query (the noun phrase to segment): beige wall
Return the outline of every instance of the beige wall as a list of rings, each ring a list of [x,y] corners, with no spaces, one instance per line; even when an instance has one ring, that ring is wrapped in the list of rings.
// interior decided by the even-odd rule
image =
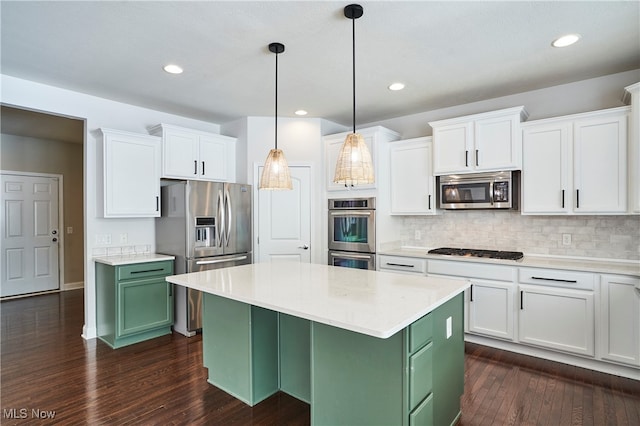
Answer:
[[[63,175],[63,201],[64,205],[63,220],[63,227],[60,231],[64,236],[64,284],[73,283],[82,283],[84,279],[84,245],[83,194],[83,148],[82,144],[69,143],[2,134],[0,141],[0,169],[14,171],[59,174]],[[73,227],[73,234],[67,234],[66,230],[69,226]]]

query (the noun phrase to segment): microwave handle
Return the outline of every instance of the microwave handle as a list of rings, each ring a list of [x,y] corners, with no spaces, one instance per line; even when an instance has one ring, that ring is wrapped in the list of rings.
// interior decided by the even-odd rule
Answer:
[[[493,206],[494,204],[494,182],[492,181],[491,180],[489,190],[490,196],[490,200],[489,200],[491,205]]]

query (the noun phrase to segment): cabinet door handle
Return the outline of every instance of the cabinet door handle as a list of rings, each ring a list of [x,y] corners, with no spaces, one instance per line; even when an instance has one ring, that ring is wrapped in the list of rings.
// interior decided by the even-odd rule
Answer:
[[[468,150],[466,150],[465,153],[465,167],[468,167]]]
[[[169,283],[168,282],[169,286],[169,297],[172,297],[172,294],[173,284]]]
[[[156,196],[156,211],[159,211],[159,196]]]
[[[387,262],[386,265],[391,266],[405,267],[410,268],[414,268],[415,266],[416,265],[401,264],[397,263],[393,263]]]
[[[205,161],[202,161],[202,174],[204,177],[205,173]]]
[[[473,302],[473,284],[471,284],[470,287],[470,302]]]
[[[197,175],[197,160],[194,160],[194,174]]]
[[[540,277],[532,276],[531,279],[534,280],[540,280],[556,282],[569,283],[577,284],[577,280],[569,280],[552,278]]]
[[[431,197],[433,196],[429,195],[428,196],[428,210],[431,210]]]
[[[476,166],[479,166],[479,151],[477,148],[475,151],[475,158]]]
[[[576,208],[579,208],[579,189],[577,189],[576,192]]]
[[[523,293],[524,293],[522,289],[520,292],[520,309],[523,310]]]
[[[144,270],[136,271],[131,271],[131,274],[150,273],[153,272],[157,272],[164,271],[164,269],[163,268],[159,268],[157,269]]]
[[[563,188],[562,193],[562,208],[565,208],[565,191]]]

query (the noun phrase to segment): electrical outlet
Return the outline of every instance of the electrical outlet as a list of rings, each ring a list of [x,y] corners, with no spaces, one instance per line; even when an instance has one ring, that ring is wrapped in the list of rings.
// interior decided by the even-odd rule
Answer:
[[[571,245],[571,234],[562,234],[562,244],[565,245]]]
[[[421,238],[421,231],[419,230],[415,230],[414,235],[414,239],[416,240],[420,240]]]
[[[121,244],[127,244],[128,242],[128,234],[126,233],[121,233],[119,236],[120,245]]]
[[[72,234],[73,232],[73,227],[69,226],[67,228],[67,234]]]

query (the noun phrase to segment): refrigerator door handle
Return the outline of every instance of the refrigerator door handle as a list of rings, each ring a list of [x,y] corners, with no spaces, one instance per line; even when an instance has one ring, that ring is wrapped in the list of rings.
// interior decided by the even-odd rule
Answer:
[[[228,248],[230,242],[232,225],[232,216],[233,218],[232,211],[231,198],[228,189],[225,192],[225,202],[227,217],[227,223],[225,223],[225,228],[226,233],[225,238],[225,244]]]
[[[223,263],[235,261],[246,260],[248,256],[239,256],[237,257],[229,258],[225,259],[221,259],[204,261],[197,261],[196,264],[199,265],[205,265]]]
[[[219,227],[218,229],[216,245],[222,248],[225,237],[225,221],[224,200],[222,190],[219,190],[217,200],[217,217],[218,221],[217,222]]]

